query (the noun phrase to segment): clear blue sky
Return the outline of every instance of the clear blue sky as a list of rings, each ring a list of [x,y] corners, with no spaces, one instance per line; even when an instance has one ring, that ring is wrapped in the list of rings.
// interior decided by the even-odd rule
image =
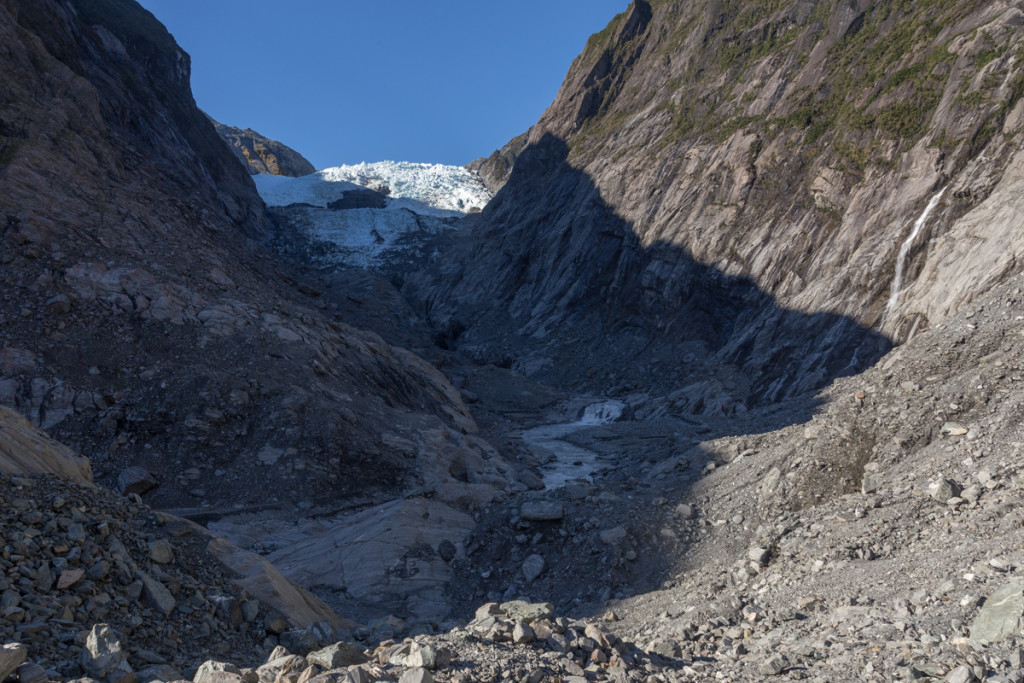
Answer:
[[[295,148],[319,168],[365,161],[396,160],[462,164],[489,153],[532,125],[554,98],[573,58],[580,53],[588,36],[602,29],[615,14],[626,9],[629,0],[368,0],[140,0],[169,30],[192,58],[192,89],[199,107],[224,124],[252,129]]]

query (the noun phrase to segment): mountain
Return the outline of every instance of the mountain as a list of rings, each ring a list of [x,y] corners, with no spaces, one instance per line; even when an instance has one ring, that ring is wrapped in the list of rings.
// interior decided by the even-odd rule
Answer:
[[[508,182],[445,258],[445,273],[411,278],[405,290],[440,330],[460,330],[459,348],[480,358],[502,358],[532,376],[580,386],[657,386],[677,392],[682,413],[743,409],[795,395],[867,366],[889,347],[941,321],[1018,270],[1022,245],[1014,214],[1024,78],[1014,42],[1022,10],[1012,4],[974,3],[637,1],[591,39],[572,65],[553,104],[528,133],[525,149],[516,140],[491,163],[495,182],[513,162]]]
[[[217,133],[228,144],[235,155],[245,166],[251,174],[268,174],[292,177],[304,176],[315,172],[315,167],[298,152],[279,142],[265,137],[250,129],[242,129],[222,124],[210,118]]]
[[[131,0],[11,0],[0,3],[0,29],[7,56],[0,65],[3,87],[0,97],[0,208],[3,251],[0,356],[0,400],[91,460],[96,481],[114,487],[126,467],[146,467],[160,485],[145,495],[148,503],[166,508],[211,510],[232,506],[335,506],[340,496],[370,504],[427,485],[442,499],[463,500],[462,492],[443,493],[447,482],[475,486],[481,500],[515,476],[482,438],[459,394],[432,363],[346,323],[358,297],[266,248],[277,234],[252,179],[195,105],[189,87],[189,59],[155,18]],[[400,301],[358,300],[380,314],[406,315]]]

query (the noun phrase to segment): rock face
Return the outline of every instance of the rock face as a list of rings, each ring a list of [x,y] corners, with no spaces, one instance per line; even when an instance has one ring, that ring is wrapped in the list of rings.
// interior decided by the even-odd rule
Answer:
[[[0,330],[0,404],[12,407],[76,451],[90,454],[97,481],[115,487],[118,473],[130,466],[145,467],[160,484],[145,495],[152,504],[178,508],[216,506],[221,502],[287,505],[334,501],[340,495],[369,496],[407,486],[418,461],[478,462],[480,449],[463,445],[476,428],[458,393],[434,366],[372,334],[350,328],[338,302],[351,306],[347,294],[260,247],[275,236],[253,182],[194,103],[189,88],[189,60],[157,20],[131,0],[7,0],[0,3],[0,81],[6,84],[0,93]],[[459,481],[439,471],[429,476],[440,485]]]
[[[88,459],[77,455],[73,451],[51,439],[16,412],[0,405],[0,473],[9,474],[31,474],[48,473],[57,475],[69,480],[81,483],[92,483],[92,472]]]
[[[211,119],[217,133],[230,147],[235,156],[242,162],[251,174],[268,174],[295,177],[308,175],[316,171],[315,167],[299,153],[280,142],[269,139],[250,129],[242,129],[225,125]]]
[[[483,358],[501,358],[533,376],[575,381],[585,376],[602,385],[662,383],[679,392],[678,413],[728,412],[790,396],[867,366],[889,345],[941,320],[1017,270],[1024,244],[1017,226],[1020,147],[1015,134],[1022,122],[1022,66],[1011,47],[1022,13],[1017,7],[960,1],[929,7],[840,2],[752,4],[734,12],[719,3],[639,0],[592,39],[573,64],[556,100],[532,129],[507,183],[481,217],[466,222],[467,242],[451,247],[443,274],[409,280],[406,289],[440,330],[460,330],[459,348]],[[574,355],[601,359],[569,364]]]

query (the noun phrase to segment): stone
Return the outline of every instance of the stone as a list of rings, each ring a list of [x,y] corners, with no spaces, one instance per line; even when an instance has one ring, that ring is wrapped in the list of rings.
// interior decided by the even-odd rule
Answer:
[[[21,665],[25,662],[28,651],[28,646],[18,643],[8,643],[0,647],[0,682],[5,679]]]
[[[80,655],[80,663],[84,672],[92,678],[101,679],[109,678],[116,670],[124,674],[132,671],[128,663],[117,634],[108,624],[95,624],[87,637],[85,646]]]
[[[615,545],[626,539],[628,534],[625,528],[621,526],[617,527],[600,532],[599,537],[602,542],[609,545]]]
[[[530,501],[522,504],[520,512],[521,518],[526,521],[554,521],[561,520],[564,515],[564,509],[562,504],[558,502],[540,501]]]
[[[65,590],[72,587],[82,579],[85,574],[85,570],[78,568],[72,569],[64,570],[59,576],[56,586],[57,590]]]
[[[690,505],[681,503],[675,507],[675,513],[685,520],[693,520],[696,516],[696,509]]]
[[[237,599],[229,596],[211,596],[210,601],[214,604],[217,615],[233,628],[238,628],[244,621],[241,605]]]
[[[525,579],[529,583],[536,579],[545,569],[545,561],[543,557],[537,554],[533,554],[526,558],[522,565],[522,569]]]
[[[980,610],[970,629],[970,638],[982,644],[996,643],[1008,637],[1020,635],[1024,626],[1024,581],[1017,581],[1006,585],[992,593]]]
[[[429,670],[434,670],[445,667],[451,662],[451,654],[445,648],[439,649],[429,645],[425,645],[411,652],[405,659],[405,666],[413,668],[421,668]]]
[[[153,561],[159,564],[168,564],[173,562],[174,556],[173,547],[167,539],[161,539],[148,544],[149,554],[149,558]]]
[[[61,315],[69,313],[72,308],[71,300],[66,294],[61,294],[50,298],[45,303],[45,309],[47,314],[54,315]]]
[[[122,470],[118,476],[117,482],[119,491],[125,495],[134,493],[140,496],[157,487],[158,483],[154,477],[144,468],[139,466],[133,466]]]
[[[49,677],[43,667],[35,663],[24,663],[17,668],[16,675],[19,683],[48,683]]]
[[[207,660],[200,665],[193,678],[193,683],[219,683],[223,679],[214,675],[218,673],[227,673],[236,675],[240,677],[242,671],[235,665],[228,662],[222,662],[214,660]]]
[[[434,679],[431,673],[426,668],[413,668],[404,672],[399,679],[399,683],[433,683]]]
[[[748,557],[751,561],[761,565],[767,565],[770,555],[769,550],[762,548],[753,548],[748,551]]]
[[[522,622],[516,622],[513,630],[512,639],[515,644],[522,644],[532,642],[535,638],[535,634],[533,630],[529,625]]]
[[[519,600],[501,603],[501,610],[511,619],[524,622],[528,624],[539,619],[546,619],[550,620],[554,614],[554,606],[550,603],[529,603]]]
[[[475,615],[475,620],[483,620],[489,617],[495,617],[504,616],[505,614],[500,605],[494,602],[490,602],[483,605],[476,610]]]
[[[944,681],[947,683],[973,683],[976,679],[973,671],[971,667],[966,665],[962,665],[953,669],[945,676]]]
[[[929,485],[928,490],[930,496],[938,502],[945,503],[951,498],[958,496],[962,490],[960,486],[951,480],[943,478],[936,481]]]
[[[308,661],[329,670],[365,663],[368,659],[361,648],[354,644],[346,642],[339,642],[310,653],[307,657]]]
[[[759,674],[767,675],[780,675],[793,665],[785,655],[777,654],[762,662],[758,667]]]
[[[160,582],[140,570],[136,572],[136,579],[142,583],[142,588],[141,597],[151,606],[161,611],[165,616],[169,616],[176,606],[176,601],[168,589]]]
[[[862,494],[870,494],[878,491],[881,487],[881,478],[878,473],[864,473],[862,480]]]
[[[316,649],[318,645],[315,635],[311,633],[308,629],[297,629],[283,632],[279,636],[279,640],[281,645],[291,652],[304,655]]]

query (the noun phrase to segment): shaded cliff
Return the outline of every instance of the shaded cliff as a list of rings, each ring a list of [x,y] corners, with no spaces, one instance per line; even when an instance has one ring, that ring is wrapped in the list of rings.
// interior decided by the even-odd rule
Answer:
[[[508,182],[482,216],[465,226],[461,268],[447,267],[433,278],[418,278],[407,289],[440,328],[459,327],[463,346],[486,358],[504,354],[499,337],[519,332],[532,350],[511,354],[508,362],[533,373],[545,364],[559,369],[558,354],[601,338],[611,366],[636,366],[651,349],[665,348],[665,362],[692,354],[716,367],[746,366],[731,382],[746,386],[728,391],[747,403],[778,399],[815,383],[798,378],[802,343],[785,352],[792,339],[816,340],[811,366],[855,369],[870,361],[850,334],[871,346],[875,328],[897,341],[937,321],[1016,271],[1024,240],[1015,228],[1024,70],[1017,49],[1024,12],[1012,5],[951,0],[923,5],[900,2],[722,2],[638,0],[591,39],[571,67],[557,98],[533,128]],[[746,281],[765,296],[755,298],[706,296],[708,279]],[[776,320],[780,309],[809,314],[828,313],[839,326],[795,329]],[[548,157],[554,141],[566,150],[557,172],[533,171],[534,159]],[[508,306],[506,322],[479,315],[497,300]],[[693,374],[678,364],[663,381],[678,386]],[[628,236],[608,233],[609,215],[628,226]],[[479,283],[491,277],[497,286],[481,291]],[[815,382],[826,381],[831,371],[820,371]],[[924,209],[946,187],[926,217]],[[601,323],[577,325],[586,316]]]
[[[189,88],[189,60],[158,21],[131,0],[0,0],[0,288],[0,400],[89,458],[98,482],[112,484],[128,464],[151,469],[160,486],[146,496],[152,504],[202,507],[229,503],[291,504],[331,502],[343,494],[366,500],[379,493],[451,483],[450,468],[481,498],[505,481],[500,458],[472,433],[477,428],[456,391],[436,369],[413,354],[347,325],[337,306],[346,293],[327,288],[277,256],[268,258],[260,244],[273,236],[251,178],[194,103]]]
[[[299,153],[282,143],[265,137],[252,129],[242,129],[222,124],[210,118],[218,134],[228,144],[235,155],[245,166],[251,174],[267,174],[297,177],[308,175],[316,171],[315,167]]]

